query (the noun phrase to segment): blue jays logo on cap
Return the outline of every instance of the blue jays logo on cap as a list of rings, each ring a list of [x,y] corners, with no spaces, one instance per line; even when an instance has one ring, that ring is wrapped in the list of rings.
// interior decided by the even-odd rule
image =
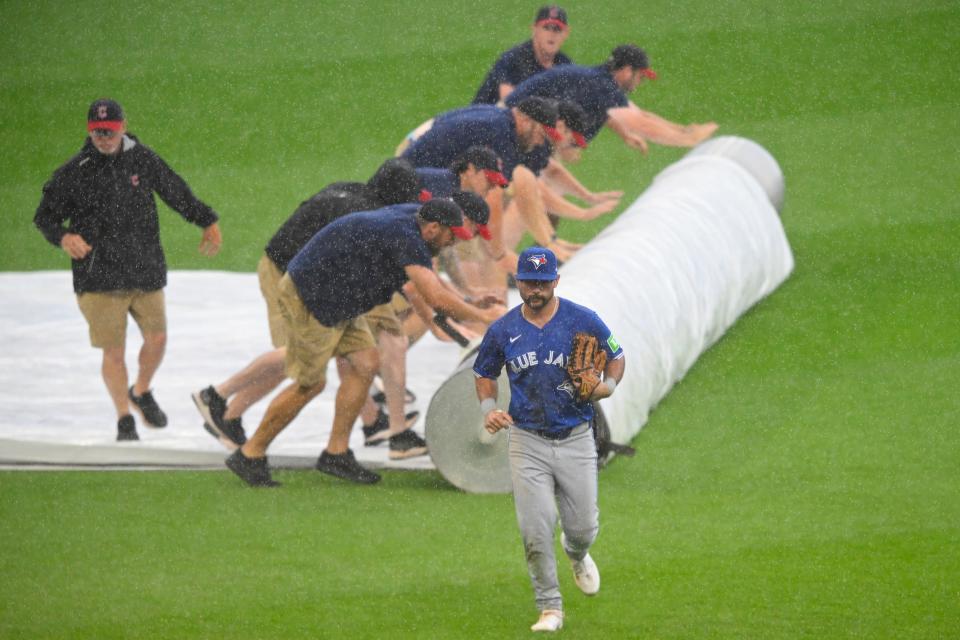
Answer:
[[[521,253],[518,260],[516,280],[542,280],[546,281],[558,279],[557,267],[557,260],[554,253],[548,249],[534,246],[528,248]]]
[[[538,270],[548,262],[544,254],[537,254],[528,257],[527,260]]]

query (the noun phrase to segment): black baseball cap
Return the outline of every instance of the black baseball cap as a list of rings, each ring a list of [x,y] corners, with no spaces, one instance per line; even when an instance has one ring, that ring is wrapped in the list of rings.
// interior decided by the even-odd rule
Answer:
[[[588,117],[585,111],[578,103],[568,100],[563,100],[558,103],[558,118],[566,124],[567,128],[571,130],[575,144],[584,149],[587,145],[587,141],[583,133],[586,129],[586,125]]]
[[[412,164],[408,160],[400,158],[391,158],[384,161],[367,183],[376,193],[379,200],[387,205],[417,201],[420,192],[416,172]]]
[[[633,44],[624,44],[616,47],[612,52],[609,61],[612,65],[613,70],[619,69],[625,66],[630,66],[631,68],[643,71],[645,76],[654,81],[657,77],[656,72],[650,68],[649,57],[643,49]]]
[[[556,102],[549,99],[538,96],[529,96],[518,103],[516,107],[519,111],[542,125],[549,136],[555,141],[559,141],[561,137],[555,127],[558,114]]]
[[[568,18],[565,10],[556,5],[548,5],[540,8],[536,14],[534,23],[536,26],[549,25],[554,25],[564,30],[568,25]]]
[[[463,212],[460,206],[450,199],[437,198],[430,200],[422,205],[418,211],[418,216],[423,220],[429,222],[436,222],[451,229],[456,237],[463,240],[470,240],[473,236],[469,229],[463,226]]]
[[[451,167],[456,174],[465,171],[467,163],[472,164],[475,168],[483,171],[488,181],[495,186],[506,187],[509,183],[502,171],[502,161],[492,149],[478,144],[470,147],[456,159]]]
[[[478,194],[468,191],[458,191],[453,193],[452,198],[455,203],[462,209],[464,216],[474,222],[476,226],[477,232],[481,237],[488,241],[493,238],[488,226],[490,212],[488,204]]]
[[[111,99],[99,99],[92,103],[88,111],[87,122],[87,130],[92,131],[96,129],[106,129],[115,131],[119,131],[123,126],[125,118],[122,108],[119,103]]]

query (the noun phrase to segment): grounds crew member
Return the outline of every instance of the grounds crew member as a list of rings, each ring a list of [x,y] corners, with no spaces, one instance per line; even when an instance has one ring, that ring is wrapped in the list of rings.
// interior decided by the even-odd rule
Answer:
[[[122,106],[110,99],[99,99],[90,106],[86,122],[89,135],[79,153],[60,167],[43,187],[43,195],[33,222],[50,243],[63,249],[72,259],[73,285],[81,312],[88,323],[91,346],[102,350],[102,376],[117,413],[117,441],[139,440],[130,404],[137,409],[148,427],[165,428],[168,419],[152,395],[151,382],[163,359],[167,339],[164,291],[167,281],[167,267],[160,239],[155,193],[186,220],[203,229],[199,251],[210,257],[220,251],[221,235],[214,210],[194,196],[187,184],[164,160],[129,131]],[[124,357],[128,314],[137,324],[143,337],[137,376],[131,387]]]

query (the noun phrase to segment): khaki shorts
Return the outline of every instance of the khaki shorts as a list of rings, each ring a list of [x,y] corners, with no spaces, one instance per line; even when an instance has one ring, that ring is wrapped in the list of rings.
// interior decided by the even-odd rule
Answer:
[[[267,306],[268,323],[272,344],[276,349],[287,345],[287,329],[281,313],[279,302],[279,282],[284,275],[269,256],[263,255],[258,263],[257,268],[257,273],[261,291]]]
[[[381,332],[385,332],[395,336],[399,336],[403,335],[402,326],[395,310],[393,300],[390,302],[376,306],[363,315],[373,335],[377,337]]]
[[[284,275],[279,284],[279,304],[286,327],[287,337],[285,367],[285,373],[302,387],[312,387],[326,382],[326,371],[329,360],[334,356],[344,356],[357,351],[376,347],[376,343],[366,321],[363,316],[339,323],[334,327],[327,327],[321,324],[303,303],[292,280],[288,275]]]
[[[128,314],[133,317],[143,335],[166,332],[165,299],[163,289],[153,291],[127,290],[81,293],[77,297],[79,307],[89,326],[90,343],[93,347],[102,349],[125,346]]]

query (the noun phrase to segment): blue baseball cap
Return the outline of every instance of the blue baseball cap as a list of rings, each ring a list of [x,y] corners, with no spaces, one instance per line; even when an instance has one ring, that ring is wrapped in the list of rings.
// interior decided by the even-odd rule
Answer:
[[[557,262],[555,254],[550,250],[543,247],[534,246],[526,249],[519,255],[516,280],[534,280],[551,281],[558,279]]]

